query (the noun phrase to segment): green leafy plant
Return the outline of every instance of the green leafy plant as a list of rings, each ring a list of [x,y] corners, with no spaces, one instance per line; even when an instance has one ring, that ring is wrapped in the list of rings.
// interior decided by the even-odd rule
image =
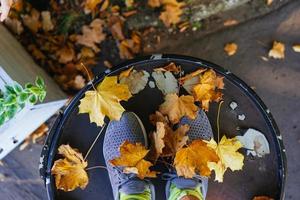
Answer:
[[[46,89],[44,81],[41,77],[37,77],[35,83],[36,84],[27,83],[24,88],[19,84],[16,82],[12,85],[6,85],[4,91],[0,91],[0,126],[10,119],[14,117],[17,112],[24,108],[26,104],[35,104],[39,101],[41,102],[45,99],[46,93]]]

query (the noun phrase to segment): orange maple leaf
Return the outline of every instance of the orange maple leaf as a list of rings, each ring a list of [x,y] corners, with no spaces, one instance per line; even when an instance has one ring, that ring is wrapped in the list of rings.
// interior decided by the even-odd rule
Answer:
[[[198,173],[202,176],[208,176],[211,174],[211,170],[207,167],[208,162],[218,162],[219,159],[217,155],[213,149],[207,146],[207,144],[201,140],[195,140],[189,145],[179,150],[176,154],[174,161],[174,163],[176,170],[178,176],[183,176],[186,178],[191,178]]]
[[[181,18],[180,18],[182,14],[183,13],[182,8],[185,4],[182,2],[177,2],[177,0],[162,0],[162,4],[164,5],[164,11],[160,14],[159,18],[162,20],[165,25],[165,26],[170,27],[171,25],[175,25],[181,21]]]
[[[82,154],[77,151],[77,150],[72,148],[68,145],[61,145],[58,149],[58,153],[62,155],[63,155],[64,158],[55,161],[51,171],[52,175],[54,175],[55,179],[56,188],[66,191],[72,191],[79,187],[83,190],[87,185],[89,181],[88,176],[85,170],[88,164],[83,158]]]
[[[164,103],[160,105],[159,110],[163,115],[167,115],[172,124],[174,124],[178,123],[180,119],[184,116],[186,116],[190,118],[191,119],[195,119],[196,117],[197,112],[198,108],[194,103],[194,97],[189,95],[183,95],[179,97],[175,94],[167,94],[165,97],[165,101]]]
[[[118,157],[112,160],[110,160],[110,162],[113,166],[117,166],[124,167],[123,173],[132,173],[136,174],[139,178],[143,179],[146,177],[156,177],[156,172],[149,169],[152,165],[153,164],[143,158],[148,154],[149,150],[146,149],[141,143],[137,143],[133,144],[128,141],[126,141],[121,144],[120,149],[120,157]]]
[[[167,65],[163,67],[155,68],[154,71],[158,71],[167,72],[165,71],[174,72],[176,74],[178,74],[179,73],[181,69],[180,70],[180,66],[176,66],[176,64],[172,62]]]

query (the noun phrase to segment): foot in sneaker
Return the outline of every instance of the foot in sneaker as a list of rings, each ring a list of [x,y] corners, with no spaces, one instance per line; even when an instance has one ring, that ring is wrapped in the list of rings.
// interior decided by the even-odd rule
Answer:
[[[126,140],[132,143],[141,143],[147,147],[148,143],[145,129],[141,121],[135,113],[129,112],[125,112],[119,121],[112,121],[109,123],[105,134],[103,146],[103,152],[110,180],[114,198],[115,200],[124,199],[154,199],[155,194],[154,191],[154,187],[149,180],[143,180],[139,179],[136,175],[132,174],[123,174],[121,168],[112,166],[109,161],[115,158],[120,156],[119,150],[119,146]]]
[[[186,199],[197,199],[201,200],[206,198],[207,191],[208,187],[208,180],[206,177],[196,176],[191,179],[187,179],[182,177],[178,177],[176,173],[175,172],[168,174],[164,174],[164,178],[168,180],[166,186],[166,199],[169,200],[185,199],[182,197],[190,197]],[[190,128],[187,134],[189,136],[189,140],[192,141],[198,139],[210,140],[213,136],[212,128],[208,119],[204,111],[200,110],[195,120],[191,120],[185,117],[180,121],[180,124],[189,124]]]

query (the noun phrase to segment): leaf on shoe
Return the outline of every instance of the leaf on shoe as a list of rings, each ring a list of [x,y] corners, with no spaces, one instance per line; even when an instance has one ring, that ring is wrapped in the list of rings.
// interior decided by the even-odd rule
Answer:
[[[271,50],[269,51],[268,56],[273,58],[276,59],[284,59],[285,55],[285,46],[284,44],[280,42],[274,41],[273,44],[273,46]]]
[[[160,71],[156,71],[152,72],[152,77],[154,78],[156,85],[161,92],[165,95],[169,94],[174,93],[178,94],[179,92],[179,88],[177,79],[176,79],[172,73],[168,71],[164,72]]]
[[[208,147],[210,147],[215,150],[216,153],[220,159],[218,162],[213,161],[208,163],[208,166],[210,169],[215,171],[215,180],[219,182],[223,182],[223,178],[225,171],[226,173],[227,168],[229,168],[233,171],[237,170],[241,170],[244,164],[244,157],[240,152],[239,154],[238,150],[243,147],[241,143],[236,137],[229,139],[224,135],[218,145],[215,140],[211,138],[211,140],[206,142]]]
[[[126,141],[121,144],[120,149],[120,157],[118,157],[114,159],[109,161],[113,166],[125,167],[124,168],[123,173],[132,173],[136,174],[139,178],[143,179],[146,177],[156,177],[156,172],[149,169],[152,165],[153,164],[143,158],[148,154],[149,150],[146,149],[141,143],[137,143],[133,144],[128,141]]]
[[[125,110],[120,103],[120,101],[124,100],[126,101],[132,96],[129,90],[127,85],[123,84],[117,84],[117,76],[112,76],[110,77],[105,77],[103,81],[96,87],[97,91],[93,91],[93,90],[85,92],[85,97],[80,100],[79,113],[88,113],[91,122],[95,122],[98,126],[102,126],[104,123],[104,119],[106,115],[111,120],[119,120],[122,114]]]
[[[194,175],[199,174],[202,176],[208,176],[211,174],[211,170],[208,167],[208,163],[211,162],[218,162],[219,159],[217,155],[213,149],[207,145],[204,141],[200,140],[195,140],[189,145],[179,150],[176,154],[174,161],[174,163],[176,170],[178,176],[182,176],[186,178],[192,178]]]
[[[200,75],[208,69],[201,68],[197,70],[188,74],[183,77],[179,78],[179,81],[180,85],[184,85],[186,81],[188,81],[195,78],[195,77],[199,78],[199,74]]]
[[[151,114],[149,117],[149,119],[152,125],[156,126],[157,121],[158,122],[161,122],[165,124],[169,124],[169,122],[168,117],[163,115],[163,114],[158,111],[156,111],[155,114]]]
[[[166,94],[164,103],[160,105],[159,110],[163,115],[167,115],[171,123],[174,124],[178,123],[180,119],[184,116],[186,116],[191,119],[195,119],[197,115],[197,112],[198,108],[194,103],[194,97],[189,95],[183,95],[179,97],[175,94]]]
[[[149,76],[150,76],[148,72],[144,71],[145,70],[140,71],[132,70],[134,71],[129,71],[129,74],[126,78],[126,70],[124,73],[122,72],[119,77],[120,83],[123,84],[127,85],[129,89],[132,94],[136,94],[143,90],[146,86],[148,82]]]
[[[62,155],[64,158],[55,161],[53,166],[51,170],[52,175],[54,175],[55,179],[56,188],[65,191],[72,191],[79,187],[84,190],[89,181],[89,180],[88,176],[85,170],[88,164],[83,158],[82,154],[77,151],[77,150],[72,148],[68,145],[61,145],[58,149],[58,153]]]
[[[103,31],[103,25],[105,24],[103,20],[99,19],[95,19],[89,24],[91,25],[87,26],[86,25],[82,27],[82,35],[78,35],[76,36],[76,40],[77,44],[80,44],[84,46],[92,48],[96,53],[100,51],[99,47],[96,45],[99,44],[105,39],[106,35]]]

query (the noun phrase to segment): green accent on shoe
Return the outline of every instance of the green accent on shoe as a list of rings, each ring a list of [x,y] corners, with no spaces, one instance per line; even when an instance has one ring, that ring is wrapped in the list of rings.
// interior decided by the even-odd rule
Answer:
[[[199,199],[199,200],[203,200],[203,196],[200,190],[200,187],[196,187],[195,189],[179,189],[172,183],[170,187],[170,194],[168,200],[179,200],[183,197],[189,195],[193,196]]]
[[[139,194],[127,194],[120,192],[120,200],[151,200],[151,192],[149,188],[147,188],[143,193]]]

